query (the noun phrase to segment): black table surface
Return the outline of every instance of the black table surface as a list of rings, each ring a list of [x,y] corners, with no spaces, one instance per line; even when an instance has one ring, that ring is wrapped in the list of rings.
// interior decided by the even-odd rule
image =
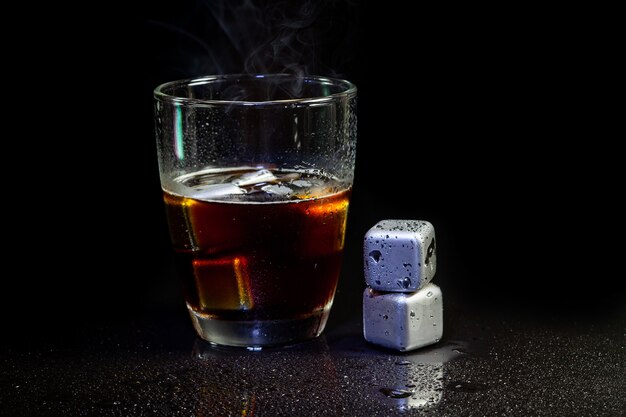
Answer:
[[[36,315],[14,327],[12,337],[6,338],[0,351],[0,415],[13,416],[82,415],[101,416],[296,416],[489,415],[626,416],[626,319],[622,303],[587,311],[545,309],[527,310],[464,302],[464,292],[454,292],[453,280],[446,280],[444,267],[440,285],[444,292],[444,337],[439,343],[407,353],[394,352],[366,343],[362,335],[360,303],[363,286],[360,279],[343,278],[327,328],[319,339],[289,347],[252,351],[212,347],[195,336],[171,271],[165,271],[163,288],[157,297],[132,314],[127,310],[108,320],[81,320],[67,316]]]

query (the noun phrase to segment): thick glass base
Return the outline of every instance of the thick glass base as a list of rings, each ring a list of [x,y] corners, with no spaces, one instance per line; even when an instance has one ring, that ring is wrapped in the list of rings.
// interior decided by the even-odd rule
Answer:
[[[285,320],[239,321],[220,320],[197,312],[188,307],[192,322],[198,335],[203,339],[213,344],[226,346],[243,347],[253,350],[258,350],[263,347],[287,345],[314,338],[320,335],[324,329],[330,312],[330,304],[323,309],[319,310],[304,318]]]

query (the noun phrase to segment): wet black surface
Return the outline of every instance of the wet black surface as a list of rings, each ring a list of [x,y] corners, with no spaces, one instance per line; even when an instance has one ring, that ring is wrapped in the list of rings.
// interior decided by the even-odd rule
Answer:
[[[446,305],[444,339],[436,345],[402,354],[377,348],[364,342],[358,312],[346,320],[332,320],[325,334],[317,340],[286,348],[254,352],[214,348],[195,337],[184,311],[178,310],[125,324],[76,329],[76,334],[43,339],[25,338],[4,344],[0,354],[0,415],[13,416],[81,415],[104,416],[280,416],[503,415],[620,416],[626,414],[626,319],[621,311],[592,318],[549,318],[538,320],[536,316],[496,314],[492,311],[470,312],[450,302]]]

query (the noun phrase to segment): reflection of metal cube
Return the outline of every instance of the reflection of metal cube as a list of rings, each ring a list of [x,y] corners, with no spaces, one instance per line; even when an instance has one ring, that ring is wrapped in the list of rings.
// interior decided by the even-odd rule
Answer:
[[[417,408],[437,405],[442,400],[444,373],[442,364],[434,364],[419,366],[414,364],[407,369],[412,378],[412,383],[416,385],[413,395],[404,401],[406,408]]]
[[[364,244],[365,276],[366,284],[377,291],[400,292],[414,292],[428,284],[436,273],[436,253],[434,228],[430,222],[418,220],[384,220],[379,222],[366,233]]]
[[[391,391],[380,391],[384,394],[390,393],[392,395],[385,395],[394,401],[386,401],[401,411],[419,408],[423,408],[436,406],[442,400],[444,373],[443,364],[439,363],[432,364],[414,363],[410,362],[399,366],[396,364],[394,367],[394,375],[397,381]],[[394,395],[394,390],[401,395]]]
[[[385,347],[401,351],[407,351],[435,343],[441,339],[443,332],[443,312],[442,293],[439,287],[434,284],[430,283],[416,293],[382,293],[366,287],[363,298],[363,316],[364,336],[367,341]]]

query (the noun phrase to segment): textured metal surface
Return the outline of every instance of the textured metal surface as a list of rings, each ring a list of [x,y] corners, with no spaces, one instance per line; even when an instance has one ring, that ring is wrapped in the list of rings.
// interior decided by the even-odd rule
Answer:
[[[587,321],[505,317],[501,314],[473,313],[446,306],[446,333],[440,343],[408,353],[396,353],[366,343],[363,339],[359,314],[346,322],[333,324],[325,335],[315,341],[285,349],[274,349],[257,352],[215,349],[196,338],[183,311],[173,320],[152,319],[117,327],[113,326],[79,332],[71,339],[5,342],[0,353],[0,416],[47,416],[70,415],[110,416],[402,416],[480,416],[485,415],[622,416],[626,409],[626,385],[623,378],[626,370],[625,321],[623,316]]]
[[[363,293],[363,318],[364,336],[367,341],[381,346],[400,351],[406,351],[429,345],[437,342],[441,339],[443,330],[443,299],[441,289],[433,283],[429,283],[419,291],[412,293],[388,293],[378,292],[368,288]]]
[[[427,221],[417,220],[382,220],[366,232],[364,240],[365,281],[367,285],[378,291],[403,292],[413,292],[425,286],[434,277],[436,270],[436,254],[435,233],[433,225]]]

